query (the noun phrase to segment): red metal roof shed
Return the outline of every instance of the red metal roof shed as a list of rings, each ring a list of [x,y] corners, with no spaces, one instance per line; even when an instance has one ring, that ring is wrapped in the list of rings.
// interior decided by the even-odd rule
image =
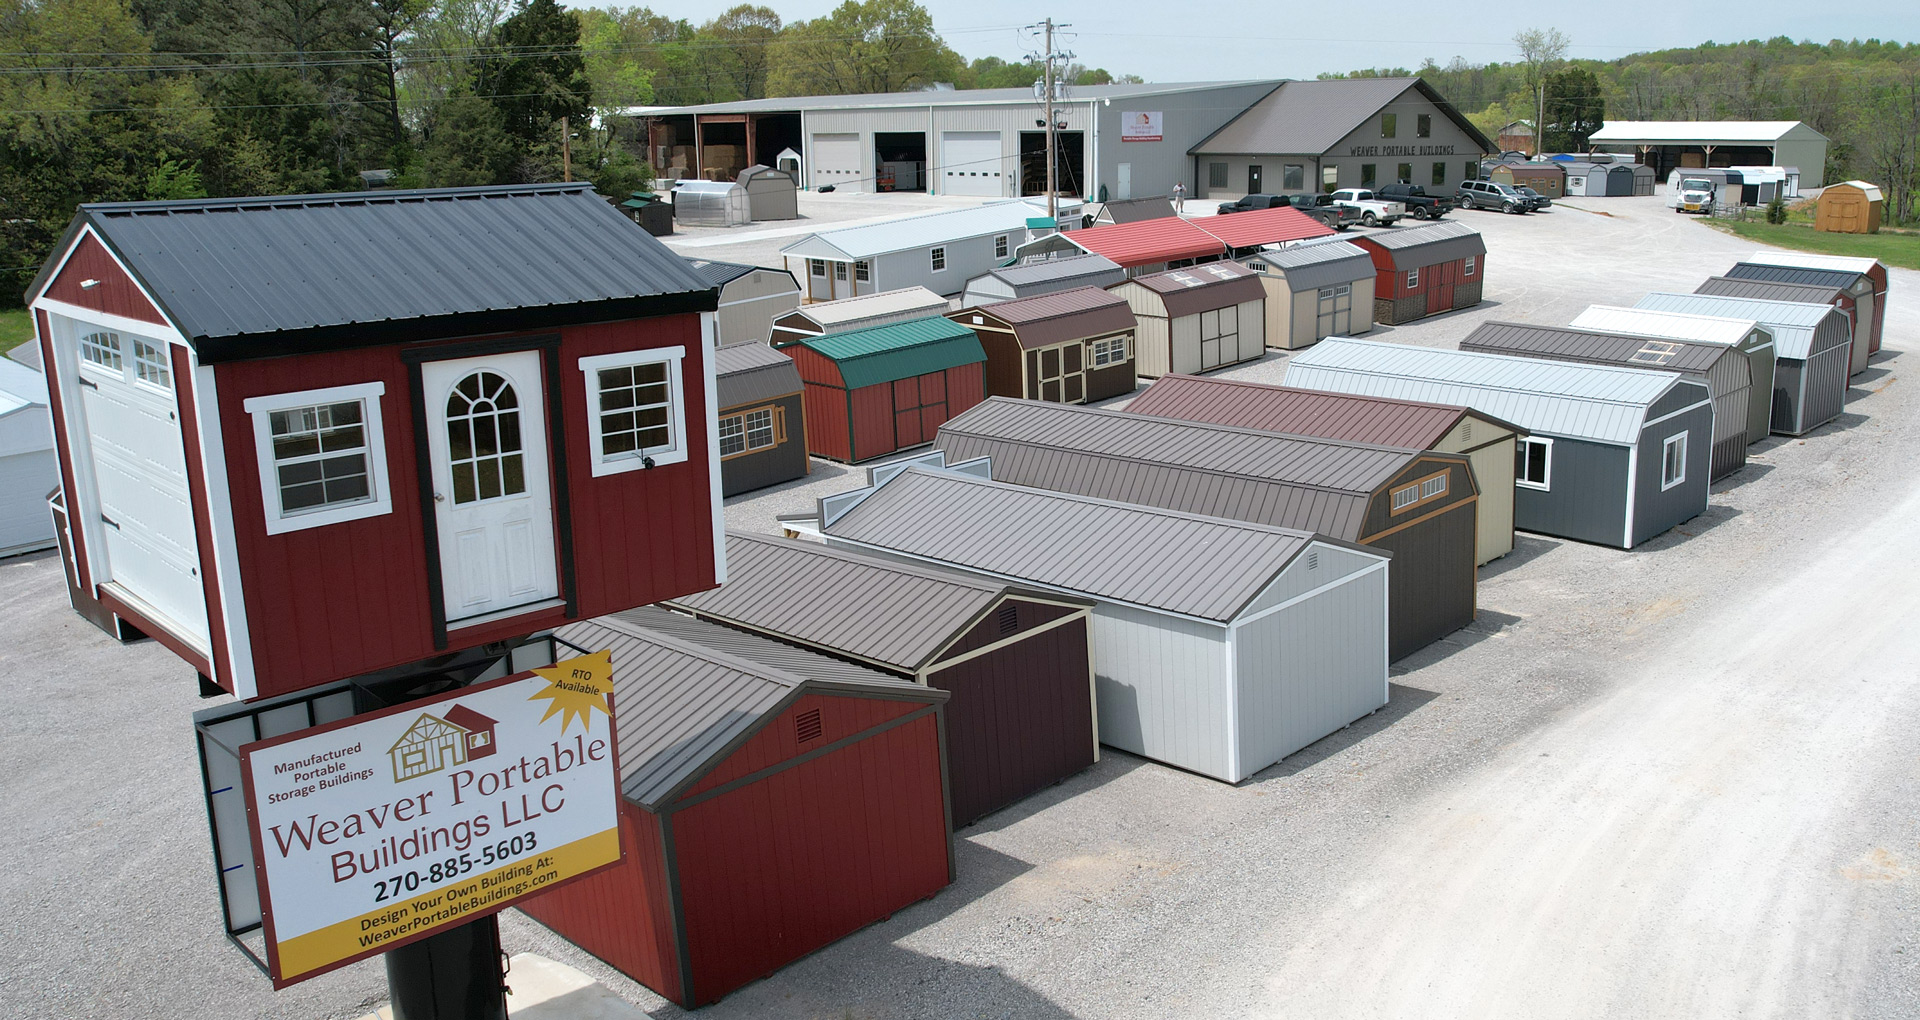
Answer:
[[[1221,240],[1187,220],[1175,216],[1117,224],[1095,226],[1061,235],[1086,250],[1103,256],[1126,269],[1176,261],[1225,256],[1225,246]]]
[[[1255,249],[1268,244],[1276,244],[1334,235],[1335,230],[1291,207],[1283,206],[1213,217],[1193,222],[1194,226],[1217,238],[1231,249]]]

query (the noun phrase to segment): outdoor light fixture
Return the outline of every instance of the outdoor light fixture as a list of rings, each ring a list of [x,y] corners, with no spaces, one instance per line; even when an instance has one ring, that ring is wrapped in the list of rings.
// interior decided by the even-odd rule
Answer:
[[[82,281],[80,285],[83,290],[90,290],[96,288],[101,282],[97,279],[87,279]]]

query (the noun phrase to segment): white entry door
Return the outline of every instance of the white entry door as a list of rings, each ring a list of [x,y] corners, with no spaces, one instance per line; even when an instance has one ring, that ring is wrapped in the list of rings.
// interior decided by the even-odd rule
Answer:
[[[538,352],[524,351],[485,357],[426,363],[422,368],[445,612],[449,625],[556,598],[558,591],[548,444],[541,360]]]
[[[941,134],[941,162],[936,183],[942,193],[952,195],[999,197],[1005,194],[1004,161],[1000,131],[948,131]]]
[[[158,613],[173,631],[205,645],[209,635],[204,590],[198,571],[198,548],[167,342],[75,322],[74,328],[78,388],[90,468],[99,510],[95,581],[114,583]]]

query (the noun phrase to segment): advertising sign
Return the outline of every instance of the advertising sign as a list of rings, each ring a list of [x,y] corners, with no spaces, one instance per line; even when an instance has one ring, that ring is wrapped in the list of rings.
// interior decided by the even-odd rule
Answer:
[[[620,861],[615,738],[611,721],[611,655],[605,651],[507,678],[240,747],[241,765],[271,977],[278,989],[498,910]]]
[[[1162,133],[1162,111],[1140,112],[1128,111],[1121,114],[1121,142],[1155,142],[1163,140]]]

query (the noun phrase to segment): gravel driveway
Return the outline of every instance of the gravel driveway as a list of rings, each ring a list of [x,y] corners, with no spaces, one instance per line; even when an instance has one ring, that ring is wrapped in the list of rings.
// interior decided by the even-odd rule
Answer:
[[[958,884],[701,1012],[713,1018],[943,1018],[1396,1017],[1441,1018],[1918,1016],[1920,805],[1919,585],[1920,411],[1896,371],[1920,326],[1920,274],[1894,270],[1886,349],[1854,387],[1846,416],[1802,439],[1763,442],[1743,471],[1717,485],[1709,513],[1630,553],[1531,536],[1482,571],[1476,625],[1396,665],[1389,707],[1233,788],[1109,750],[1098,767],[959,833]],[[13,817],[0,851],[1,1016],[312,1018],[356,1016],[385,995],[381,966],[364,963],[278,994],[222,940],[189,728],[194,677],[155,646],[117,647],[66,610],[57,561],[44,556],[0,562],[0,611],[12,626],[0,660],[0,792]],[[1645,199],[1574,199],[1533,217],[1456,213],[1488,235],[1487,303],[1473,310],[1371,334],[1392,341],[1447,346],[1488,317],[1562,324],[1590,303],[1631,303],[1648,289],[1688,290],[1751,247]],[[682,1012],[510,911],[506,945],[580,966],[661,1018]],[[729,522],[752,528],[858,482],[858,472],[819,463],[810,481],[731,503]],[[1285,359],[1273,355],[1225,374],[1278,382]]]

